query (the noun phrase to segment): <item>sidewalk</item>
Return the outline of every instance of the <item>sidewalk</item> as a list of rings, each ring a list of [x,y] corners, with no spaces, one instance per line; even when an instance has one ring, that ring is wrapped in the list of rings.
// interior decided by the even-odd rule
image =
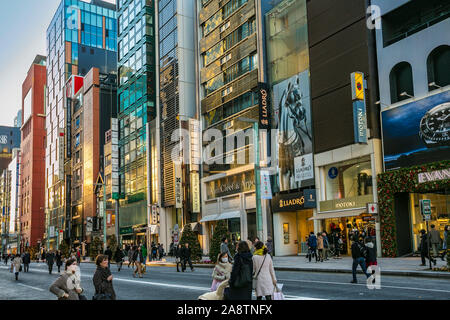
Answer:
[[[351,257],[344,257],[341,259],[331,259],[327,261],[315,263],[314,258],[310,264],[304,256],[290,256],[286,257],[274,257],[274,266],[276,271],[292,271],[315,272],[319,272],[352,273],[352,261]],[[429,266],[420,266],[422,260],[418,257],[411,257],[409,258],[378,258],[378,265],[383,275],[404,276],[426,277],[450,279],[450,272],[436,271],[429,270]],[[176,267],[175,260],[173,257],[166,257],[161,261],[148,262],[146,266],[171,266]],[[211,268],[215,265],[209,264],[193,264],[197,268]],[[436,267],[440,267],[445,266],[447,262],[437,258],[437,263]],[[203,260],[209,259],[204,257]],[[359,266],[358,271],[361,272]]]

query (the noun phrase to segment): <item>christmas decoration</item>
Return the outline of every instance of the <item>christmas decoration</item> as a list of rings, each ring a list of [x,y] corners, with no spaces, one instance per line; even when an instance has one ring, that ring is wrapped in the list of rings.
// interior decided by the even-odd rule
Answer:
[[[188,243],[191,250],[191,257],[192,261],[201,261],[202,259],[202,249],[201,249],[197,234],[193,232],[190,224],[186,224],[184,227],[181,238],[179,243],[184,247],[184,243]]]
[[[230,248],[231,241],[227,228],[227,224],[225,220],[219,220],[216,226],[215,226],[213,235],[210,242],[210,249],[209,256],[212,262],[216,263],[217,261],[218,256],[220,252],[220,248],[222,240],[223,237],[227,237],[228,241],[228,245]],[[233,253],[233,249],[230,249],[230,252]]]
[[[381,236],[382,254],[386,257],[397,257],[397,251],[396,224],[395,218],[394,205],[395,194],[404,192],[409,193],[424,193],[448,189],[450,188],[450,179],[423,183],[418,184],[418,174],[424,172],[429,172],[450,168],[450,160],[445,160],[440,162],[417,166],[379,174],[377,180],[379,204],[379,210],[381,225]]]

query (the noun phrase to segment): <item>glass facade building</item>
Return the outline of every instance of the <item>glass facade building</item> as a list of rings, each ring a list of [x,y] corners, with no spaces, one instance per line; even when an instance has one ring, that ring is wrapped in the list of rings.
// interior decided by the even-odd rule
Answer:
[[[47,132],[46,147],[46,165],[45,169],[46,181],[46,238],[48,247],[57,247],[60,241],[59,234],[49,234],[50,226],[54,226],[56,230],[65,230],[64,238],[68,238],[70,233],[69,226],[65,221],[70,215],[70,209],[65,213],[66,199],[65,190],[71,190],[67,186],[68,180],[64,174],[65,152],[60,152],[61,148],[65,150],[67,142],[60,138],[62,133],[66,131],[67,125],[67,108],[65,98],[65,86],[71,75],[77,75],[84,76],[93,66],[99,68],[101,73],[117,72],[117,15],[114,4],[97,0],[93,0],[89,3],[77,0],[62,0],[47,30],[47,81],[46,104],[46,128]]]
[[[147,193],[148,189],[147,180],[147,131],[146,124],[156,117],[155,104],[155,60],[154,17],[154,0],[118,0],[118,62],[119,86],[118,90],[119,108],[119,116],[120,184],[120,215],[119,224],[123,241],[137,241],[143,243],[142,233],[138,227],[145,227],[147,222]],[[124,233],[123,229],[130,230],[130,227],[135,227],[135,232]]]

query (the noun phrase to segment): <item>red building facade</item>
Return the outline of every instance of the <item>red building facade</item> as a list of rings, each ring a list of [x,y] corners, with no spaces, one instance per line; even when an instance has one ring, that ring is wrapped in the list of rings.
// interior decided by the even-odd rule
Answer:
[[[45,156],[46,132],[45,103],[46,71],[46,57],[37,55],[29,70],[26,78],[22,86],[22,109],[21,148],[22,154],[20,190],[20,215],[21,249],[41,243],[45,232]]]

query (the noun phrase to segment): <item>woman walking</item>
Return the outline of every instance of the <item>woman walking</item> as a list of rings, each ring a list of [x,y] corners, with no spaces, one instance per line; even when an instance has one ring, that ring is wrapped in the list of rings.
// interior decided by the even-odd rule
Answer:
[[[116,300],[116,295],[112,283],[113,277],[110,270],[108,268],[108,257],[102,254],[97,256],[96,261],[97,268],[93,278],[93,282],[95,289],[95,294],[92,300]]]
[[[322,234],[319,232],[317,235],[317,243],[318,255],[320,262],[323,262],[324,258],[324,253],[323,255],[324,247],[324,240]]]
[[[226,294],[226,300],[251,300],[252,296],[252,274],[253,266],[252,255],[249,247],[246,241],[239,241],[237,253],[234,258],[234,262],[229,283],[230,287],[229,294]]]
[[[231,263],[229,261],[228,254],[226,253],[220,253],[215,267],[212,274],[213,280],[211,288],[211,292],[212,292],[216,291],[220,284],[224,281],[228,279],[229,280],[231,275],[232,267]]]
[[[56,264],[58,269],[58,273],[62,272],[60,270],[60,269],[62,265],[62,254],[60,250],[57,250],[56,254],[55,255]]]
[[[255,244],[255,252],[252,258],[253,262],[253,274],[256,281],[255,293],[256,293],[257,300],[262,300],[263,295],[266,300],[272,300],[272,295],[275,290],[277,282],[271,256],[268,254],[268,250],[261,241]]]
[[[136,270],[134,270],[133,277],[136,277],[136,273],[138,273],[139,277],[139,278],[143,278],[142,271],[142,263],[144,263],[144,260],[142,252],[141,247],[135,247],[134,249],[133,262],[134,262],[136,266]]]
[[[12,261],[12,268],[15,275],[15,280],[18,281],[18,277],[20,270],[20,268],[23,262],[22,259],[19,254],[16,254],[13,260]]]
[[[67,259],[65,266],[65,271],[61,275],[51,286],[49,290],[58,297],[58,300],[85,300],[85,297],[81,295],[83,291],[81,284],[81,279],[80,270],[77,264],[76,259]]]
[[[118,271],[119,273],[121,269],[123,264],[123,259],[125,255],[124,256],[123,250],[119,247],[117,247],[114,258],[118,267]]]
[[[174,248],[174,253],[176,261],[177,272],[180,272],[179,267],[181,266],[182,269],[182,259],[181,255],[182,251],[182,245],[180,244],[179,243],[175,249]]]

